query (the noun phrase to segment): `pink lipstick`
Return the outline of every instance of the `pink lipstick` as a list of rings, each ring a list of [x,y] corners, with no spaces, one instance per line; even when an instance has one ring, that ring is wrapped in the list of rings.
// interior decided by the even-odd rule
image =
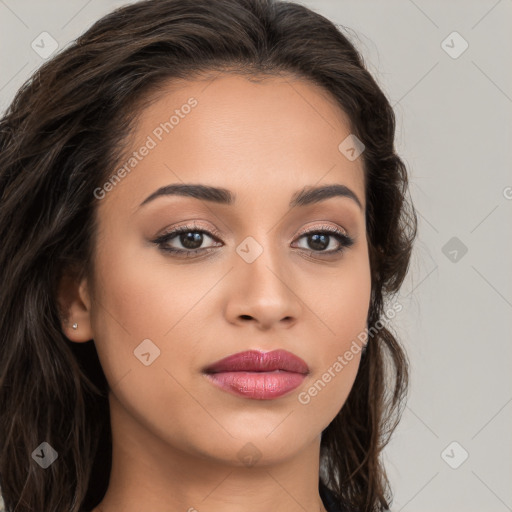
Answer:
[[[232,355],[220,360],[204,369],[203,372],[212,383],[227,392],[252,399],[273,399],[284,395],[296,388],[302,383],[309,371],[307,364],[300,358],[285,350],[276,350],[269,352],[262,352],[255,350],[250,350]]]

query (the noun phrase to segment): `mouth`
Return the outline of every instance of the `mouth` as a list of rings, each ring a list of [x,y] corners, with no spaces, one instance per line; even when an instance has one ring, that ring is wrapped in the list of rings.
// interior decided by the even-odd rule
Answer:
[[[262,352],[255,350],[251,350],[232,355],[218,361],[203,369],[203,373],[210,382],[226,392],[247,398],[263,400],[277,398],[289,393],[300,385],[309,373],[309,367],[301,358],[285,350],[276,350],[269,352]]]

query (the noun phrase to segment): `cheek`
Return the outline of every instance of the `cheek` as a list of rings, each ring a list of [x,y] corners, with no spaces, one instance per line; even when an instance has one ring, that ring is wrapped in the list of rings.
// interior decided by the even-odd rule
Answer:
[[[146,256],[134,250],[130,253],[128,243],[124,254],[114,260],[106,255],[99,260],[98,272],[100,285],[99,290],[100,297],[99,301],[106,307],[99,307],[98,312],[107,324],[112,324],[115,329],[123,328],[133,341],[149,338],[161,339],[169,336],[177,322],[193,308],[208,289],[214,284],[216,276],[211,276],[212,284],[208,283],[207,275],[200,278],[199,271],[191,272],[172,265],[156,253]],[[103,333],[108,325],[98,326],[97,332]],[[193,280],[195,275],[199,276],[197,282]]]
[[[134,353],[144,340],[150,340],[156,347],[156,354],[160,349],[160,355],[164,355],[165,342],[170,337],[165,335],[185,312],[184,307],[186,300],[187,289],[179,279],[175,280],[166,279],[166,269],[150,265],[143,261],[138,253],[131,249],[129,244],[124,244],[122,254],[118,252],[114,255],[114,247],[104,245],[97,259],[96,272],[96,293],[92,315],[94,338],[100,360],[107,378],[111,384],[133,369],[137,369],[144,366]]]
[[[339,283],[337,291],[333,291],[332,296],[337,298],[336,304],[332,304],[333,311],[332,314],[332,329],[335,334],[331,337],[333,341],[329,346],[336,346],[339,350],[346,349],[348,345],[362,333],[366,330],[371,292],[371,281],[369,268],[363,267],[359,269],[355,268],[349,272],[347,276]]]
[[[226,270],[204,271],[198,266],[172,264],[155,251],[133,247],[125,242],[123,253],[112,257],[113,247],[103,246],[103,251],[97,259],[98,300],[93,311],[93,329],[98,355],[106,377],[111,386],[125,378],[139,385],[130,393],[130,401],[137,402],[136,394],[141,394],[142,406],[149,400],[143,396],[143,390],[146,386],[157,411],[159,407],[155,389],[161,390],[160,399],[171,396],[178,400],[187,398],[178,384],[187,381],[201,359],[201,342],[209,331],[208,320],[211,316],[211,297],[207,295],[214,287]],[[151,364],[146,367],[138,356],[149,351]],[[208,316],[204,309],[209,307]]]
[[[318,321],[318,334],[325,348],[322,353],[330,359],[334,353],[345,350],[358,335],[365,330],[371,295],[371,278],[369,262],[367,252],[361,251],[352,254],[336,269],[331,273],[325,273],[319,278],[308,279],[306,286],[300,293]],[[326,359],[324,363],[330,362]]]
[[[171,271],[168,266],[160,262],[151,264],[133,256],[127,250],[121,258],[109,258],[106,251],[97,264],[97,296],[92,314],[94,338],[100,362],[112,393],[115,406],[126,410],[141,423],[159,431],[158,435],[179,437],[187,416],[201,414],[201,409],[183,387],[199,350],[195,346],[200,337],[194,330],[194,305],[216,281],[212,275],[212,283],[195,286],[179,271]],[[186,411],[184,415],[176,415],[176,410]]]
[[[358,296],[350,295],[346,302],[343,297],[338,297],[337,317],[334,312],[329,325],[333,332],[328,331],[323,337],[318,337],[316,356],[317,363],[312,370],[311,377],[298,394],[297,401],[304,409],[305,417],[317,424],[316,428],[321,431],[326,428],[343,406],[351,390],[357,375],[361,358],[362,346],[365,339],[360,333],[365,333],[369,295],[363,291]]]
[[[368,258],[357,256],[333,278],[324,282],[324,294],[318,290],[310,300],[314,307],[314,312],[323,323],[320,327],[324,334],[320,338],[322,349],[317,355],[319,363],[315,370],[315,378],[320,380],[316,386],[316,390],[311,389],[311,396],[320,395],[320,391],[326,388],[330,389],[321,392],[323,406],[337,412],[348,395],[357,374],[361,355],[361,351],[365,336],[371,291],[371,278]]]

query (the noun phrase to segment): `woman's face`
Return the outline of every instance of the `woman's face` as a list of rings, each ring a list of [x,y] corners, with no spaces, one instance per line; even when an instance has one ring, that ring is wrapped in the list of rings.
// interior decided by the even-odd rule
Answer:
[[[95,289],[82,287],[82,297],[90,315],[90,329],[109,385],[113,429],[130,439],[146,436],[177,452],[237,464],[246,463],[251,456],[260,458],[260,463],[282,460],[314,443],[342,407],[355,379],[360,359],[358,335],[365,330],[371,291],[370,271],[365,226],[365,189],[362,158],[347,158],[346,145],[338,146],[351,134],[347,118],[320,87],[290,78],[273,77],[256,84],[240,76],[222,75],[212,81],[196,81],[173,87],[140,115],[129,155],[113,172],[118,176],[97,192],[98,234],[95,249]],[[274,372],[266,376],[237,372],[209,377],[203,370],[228,355],[250,350],[266,352],[278,349],[286,350],[305,361],[310,373]],[[290,207],[297,194],[328,185],[346,186],[354,195],[315,196]],[[186,184],[223,189],[219,192],[193,192],[195,196],[163,193],[149,198],[163,187]],[[355,240],[351,246],[344,247],[344,240],[326,231],[335,229]],[[162,236],[186,225],[189,235]],[[239,382],[243,394],[235,392],[228,382]],[[293,389],[281,387],[291,381]],[[214,383],[224,382],[228,390]]]

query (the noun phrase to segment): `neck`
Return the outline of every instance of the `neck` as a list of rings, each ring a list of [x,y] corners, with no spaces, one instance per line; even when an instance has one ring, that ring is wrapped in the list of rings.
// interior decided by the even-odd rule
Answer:
[[[271,510],[284,510],[288,512],[325,511],[319,492],[319,469],[320,435],[308,443],[297,453],[285,460],[272,458],[271,454],[263,454],[251,443],[244,444],[233,438],[233,446],[243,446],[236,450],[237,455],[221,459],[194,452],[193,447],[185,446],[178,447],[164,441],[116,405],[114,399],[111,403],[112,447],[112,465],[108,489],[102,501],[93,512],[138,512],[145,509],[154,512],[184,511],[189,512],[240,512],[267,512]]]

